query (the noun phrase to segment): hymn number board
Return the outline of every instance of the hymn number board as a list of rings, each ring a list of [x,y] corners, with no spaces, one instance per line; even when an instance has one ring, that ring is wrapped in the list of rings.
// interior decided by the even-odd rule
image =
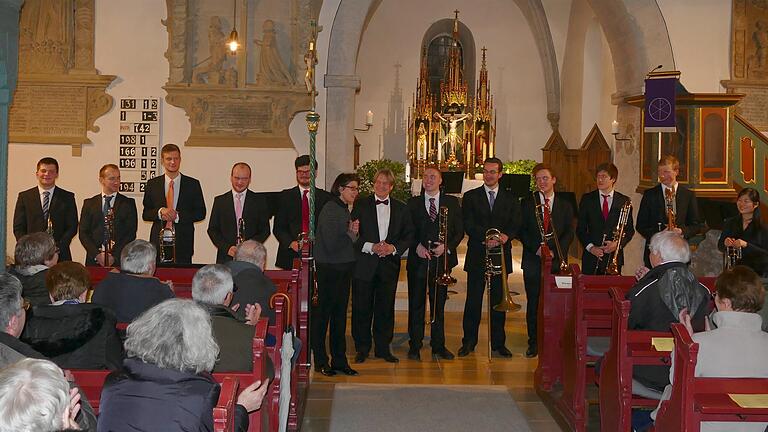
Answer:
[[[119,166],[121,173],[120,191],[124,193],[143,193],[146,181],[158,174],[159,157],[160,129],[160,98],[147,97],[149,98],[121,98],[120,103]]]

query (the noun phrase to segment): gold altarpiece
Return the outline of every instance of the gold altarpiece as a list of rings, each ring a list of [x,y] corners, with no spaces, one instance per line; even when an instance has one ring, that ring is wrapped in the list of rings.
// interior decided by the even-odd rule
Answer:
[[[439,88],[439,94],[434,94],[430,89],[429,74],[426,47],[422,51],[420,62],[420,72],[416,92],[413,99],[413,105],[409,108],[406,152],[413,178],[420,178],[426,166],[438,166],[443,171],[463,171],[468,178],[472,178],[484,159],[495,155],[495,136],[496,132],[495,115],[486,64],[486,48],[482,49],[483,53],[476,97],[468,94],[468,85],[463,76],[459,31],[458,11],[455,12],[451,46],[448,51],[448,59]]]

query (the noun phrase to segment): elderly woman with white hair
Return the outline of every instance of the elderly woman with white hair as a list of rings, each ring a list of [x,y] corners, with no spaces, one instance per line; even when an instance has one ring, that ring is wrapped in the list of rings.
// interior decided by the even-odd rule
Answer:
[[[218,399],[220,388],[210,374],[219,353],[219,348],[212,334],[211,321],[207,312],[192,300],[170,299],[148,310],[128,326],[125,346],[127,358],[124,362],[124,370],[109,375],[102,391],[98,424],[98,431],[162,431],[166,432],[183,431],[213,431],[212,410]],[[238,397],[235,416],[235,430],[244,431],[248,429],[248,412],[259,409],[269,383],[258,381],[243,390]]]
[[[0,432],[53,432],[71,430],[80,430],[75,418],[80,408],[80,395],[77,389],[71,390],[62,370],[52,362],[46,360],[26,358],[19,361],[0,371]]]
[[[687,265],[690,260],[690,250],[687,241],[677,233],[668,230],[657,233],[650,240],[650,260],[652,269],[639,272],[643,274],[625,297],[632,303],[627,327],[631,330],[670,331],[670,324],[678,321],[679,313],[685,309],[691,314],[694,329],[703,331],[706,316],[711,310],[709,290],[698,281]],[[636,366],[632,377],[642,385],[660,394],[669,382],[669,366]]]
[[[58,262],[58,249],[52,237],[44,231],[25,235],[17,241],[14,252],[15,265],[11,268],[10,273],[17,277],[21,282],[23,287],[22,297],[33,306],[43,305],[51,303],[45,281],[47,270]]]

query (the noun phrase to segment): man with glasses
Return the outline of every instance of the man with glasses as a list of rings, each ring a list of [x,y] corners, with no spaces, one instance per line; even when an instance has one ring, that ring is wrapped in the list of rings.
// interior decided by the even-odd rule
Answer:
[[[301,154],[295,161],[296,176],[297,186],[282,191],[279,200],[279,206],[274,222],[273,232],[279,243],[278,251],[275,266],[285,270],[292,270],[294,258],[300,257],[300,247],[298,241],[299,235],[303,232],[309,233],[309,208],[310,178],[310,156]],[[323,206],[330,198],[330,194],[317,187],[315,195],[315,221]],[[314,161],[315,170],[318,162]]]
[[[464,309],[462,345],[458,352],[459,357],[465,357],[474,350],[478,340],[478,333],[482,312],[482,306],[485,287],[486,249],[500,246],[495,241],[485,244],[486,231],[493,228],[500,230],[501,245],[504,255],[507,274],[492,277],[490,292],[491,306],[501,302],[502,298],[501,277],[506,278],[512,271],[511,240],[517,236],[520,224],[521,212],[519,203],[512,193],[500,187],[499,181],[502,176],[503,162],[495,157],[484,160],[483,173],[484,185],[466,192],[463,197],[463,227],[469,237],[464,269],[467,273],[467,296]],[[491,349],[507,359],[513,355],[505,345],[506,337],[504,328],[506,313],[493,310],[490,317],[491,333]]]

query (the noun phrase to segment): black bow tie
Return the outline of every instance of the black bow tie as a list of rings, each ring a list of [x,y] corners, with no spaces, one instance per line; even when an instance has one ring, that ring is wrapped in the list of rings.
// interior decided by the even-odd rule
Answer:
[[[376,205],[382,204],[384,205],[388,205],[389,201],[388,199],[382,200],[380,200],[376,199]]]

